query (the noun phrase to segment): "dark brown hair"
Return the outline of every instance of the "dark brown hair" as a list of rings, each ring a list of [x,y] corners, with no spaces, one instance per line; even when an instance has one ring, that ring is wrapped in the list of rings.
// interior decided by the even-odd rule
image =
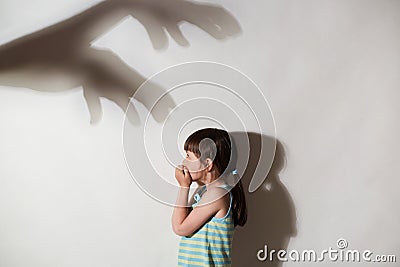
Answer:
[[[213,159],[213,168],[216,168],[220,176],[229,174],[235,169],[236,164],[234,155],[231,152],[236,150],[227,131],[214,128],[204,128],[193,133],[186,139],[184,146],[184,150],[193,152],[203,163],[208,158]],[[243,226],[247,220],[247,210],[245,196],[241,180],[239,179],[235,186],[231,189],[232,197],[232,205],[234,224],[236,226]],[[207,140],[212,141],[214,142],[207,142]],[[231,175],[237,175],[236,173]]]

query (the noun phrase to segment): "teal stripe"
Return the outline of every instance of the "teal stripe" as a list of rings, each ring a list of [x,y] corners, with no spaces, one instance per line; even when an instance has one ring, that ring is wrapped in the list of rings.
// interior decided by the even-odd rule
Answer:
[[[190,248],[204,248],[205,250],[206,246],[204,245],[196,244],[192,244],[182,243],[180,245],[181,247]],[[223,247],[215,247],[211,246],[206,249],[213,251],[230,251],[230,247],[229,246]]]
[[[226,220],[233,220],[228,216],[220,218],[216,217],[212,217],[211,220],[212,221],[214,221],[220,223],[230,223],[230,222]]]
[[[192,263],[181,262],[179,258],[178,260],[178,266],[189,267],[204,267],[204,265],[202,264],[200,265]]]
[[[198,234],[202,234],[208,236],[213,236],[228,238],[230,238],[234,235],[228,234],[222,234],[221,236],[221,233],[207,232],[206,230],[202,230],[193,235],[194,236],[196,236]]]
[[[209,240],[204,238],[194,237],[189,238],[185,237],[182,237],[186,240],[200,241],[201,242],[207,243],[224,244],[229,245],[230,243],[229,239],[228,241],[220,240]]]
[[[178,259],[178,266],[185,267],[204,267],[206,262],[202,263],[204,264],[198,265],[198,264],[182,262],[181,259]],[[227,261],[220,263],[212,263],[212,261],[210,261],[206,263],[208,263],[208,266],[221,266],[230,265],[231,263],[231,261]]]
[[[221,235],[229,234],[233,234],[234,230],[234,227],[232,223],[232,227],[222,227],[214,225],[212,225],[208,224],[197,230],[197,232],[194,232],[193,236],[194,235],[200,232],[207,232],[211,229],[212,230],[218,231]]]
[[[178,255],[178,259],[185,260],[189,261],[189,260],[193,262],[197,262],[201,263],[199,262],[203,263],[204,261],[204,259],[195,258],[191,258],[184,256]]]
[[[186,253],[194,255],[198,255],[206,257],[209,257],[210,254],[217,258],[226,258],[228,257],[227,253],[223,253],[222,251],[216,251],[217,253],[204,252],[198,251],[187,250],[180,248],[178,253],[183,252],[181,253]],[[206,251],[208,250],[205,247]]]
[[[220,236],[222,239],[222,237],[229,238],[233,237],[234,231],[232,230],[227,230],[219,228],[219,229],[215,227],[209,227],[216,231],[217,232],[212,231],[212,232],[207,229],[202,228],[190,236],[185,236],[185,238],[191,238],[196,237],[196,235],[202,234],[208,236]]]
[[[199,263],[208,263],[210,264],[211,262],[219,264],[229,264],[230,260],[223,260],[225,259],[219,260],[213,259],[210,261],[205,261],[204,259],[192,258],[190,259],[186,257],[182,256],[178,256],[178,261],[179,259],[184,261],[184,260],[188,261],[197,262],[194,264]],[[192,264],[189,265],[192,266]],[[204,266],[203,264],[202,266]]]
[[[224,226],[215,225],[211,224],[207,224],[203,227],[200,229],[203,229],[208,228],[217,230],[232,231],[234,230],[233,223],[229,223],[229,225],[227,222],[226,227]]]

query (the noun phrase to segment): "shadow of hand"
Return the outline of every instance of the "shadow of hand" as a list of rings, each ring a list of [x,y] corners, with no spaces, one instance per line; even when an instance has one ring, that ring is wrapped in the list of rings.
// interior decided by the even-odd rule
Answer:
[[[188,1],[176,0],[153,1],[124,1],[125,5],[133,10],[131,15],[137,19],[145,28],[150,38],[155,49],[160,49],[166,47],[168,43],[167,32],[179,44],[187,47],[189,43],[178,26],[185,21],[197,26],[201,29],[217,39],[223,39],[227,37],[232,36],[241,32],[240,26],[236,19],[225,9],[217,5],[196,3]]]
[[[91,117],[91,124],[100,121],[102,115],[100,97],[105,98],[116,103],[124,113],[131,102],[131,98],[139,87],[147,79],[109,50],[96,48],[91,46],[92,41],[111,29],[118,22],[125,17],[130,15],[137,19],[146,29],[154,47],[159,49],[167,46],[167,31],[180,45],[189,45],[179,28],[179,24],[186,21],[195,25],[207,32],[215,38],[222,39],[230,35],[240,32],[239,24],[230,13],[218,5],[202,4],[179,0],[165,0],[161,1],[151,0],[106,0],[66,20],[0,46],[0,84],[15,87],[24,87],[39,91],[54,92],[65,91],[81,86]],[[148,96],[137,99],[142,104],[151,112],[152,105],[163,94],[163,106],[151,114],[158,121],[162,121],[168,114],[170,109],[176,105],[161,85],[149,83],[146,90]],[[134,108],[130,108],[127,117],[133,123],[138,123],[138,117]]]

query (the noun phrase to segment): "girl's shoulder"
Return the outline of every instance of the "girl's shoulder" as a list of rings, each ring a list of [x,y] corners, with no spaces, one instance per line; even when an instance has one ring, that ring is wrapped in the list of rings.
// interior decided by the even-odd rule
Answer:
[[[212,188],[209,193],[211,198],[215,199],[215,204],[218,208],[218,210],[214,215],[212,219],[214,221],[221,221],[228,217],[230,212],[231,206],[232,197],[230,192],[228,192],[229,186],[218,186]]]
[[[199,203],[200,204],[217,203],[221,205],[221,207],[225,207],[227,204],[229,207],[230,195],[227,189],[222,186],[214,186],[206,189],[204,193],[203,193]]]

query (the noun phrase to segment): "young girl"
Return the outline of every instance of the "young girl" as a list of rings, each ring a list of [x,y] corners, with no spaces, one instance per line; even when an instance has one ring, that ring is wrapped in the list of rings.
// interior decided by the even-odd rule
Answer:
[[[231,251],[234,229],[238,225],[243,226],[247,219],[247,211],[243,188],[240,179],[233,188],[227,181],[231,178],[237,176],[237,170],[232,166],[231,153],[232,147],[229,134],[223,130],[211,128],[207,128],[195,132],[189,136],[184,145],[186,157],[182,165],[175,169],[175,175],[180,187],[175,208],[172,217],[172,228],[176,234],[182,236],[179,245],[178,266],[231,266]],[[189,188],[192,182],[196,182],[198,187],[188,203]]]

